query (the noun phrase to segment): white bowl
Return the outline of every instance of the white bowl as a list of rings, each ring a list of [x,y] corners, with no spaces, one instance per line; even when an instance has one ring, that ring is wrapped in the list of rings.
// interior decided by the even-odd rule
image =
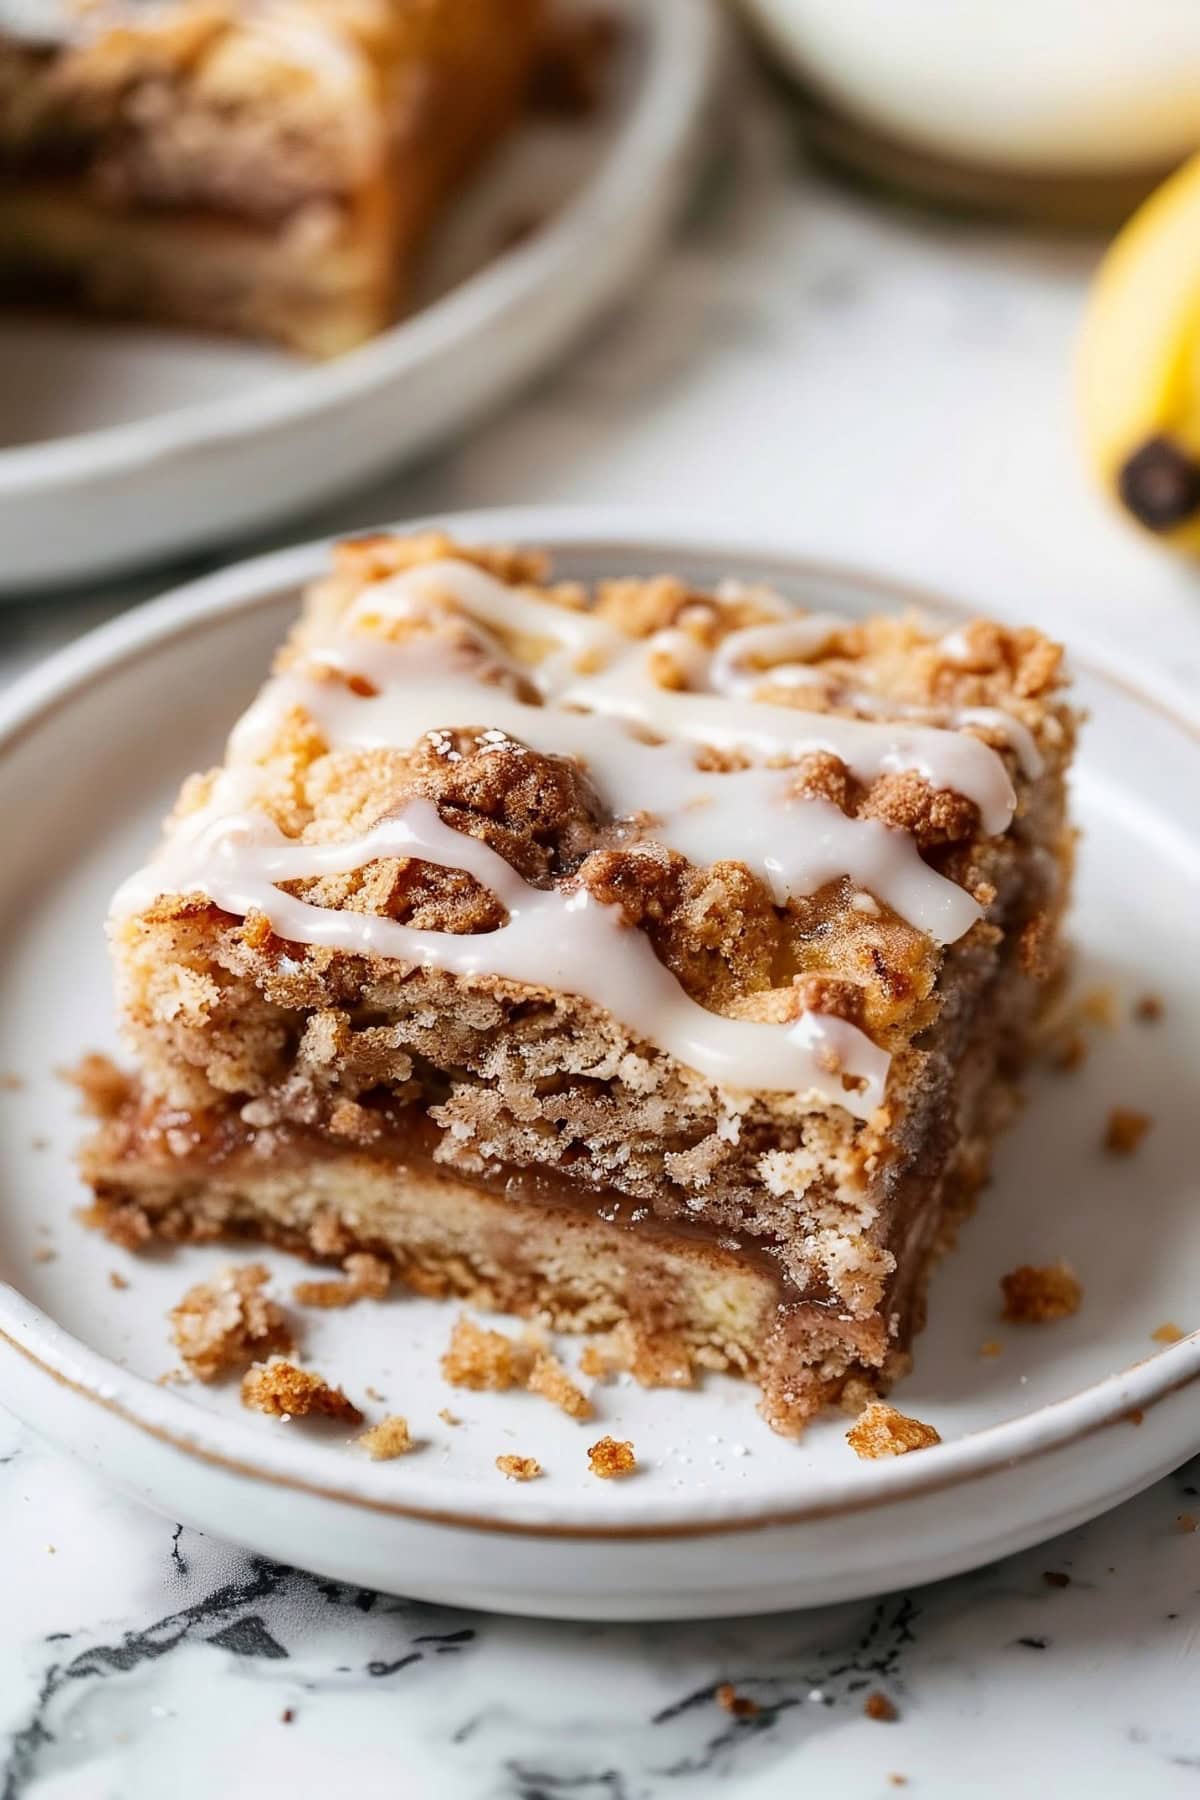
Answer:
[[[1200,1033],[1200,745],[1194,720],[1167,705],[1159,684],[1080,661],[1079,696],[1090,712],[1074,788],[1084,834],[1074,927],[1084,982],[1112,987],[1124,1022],[1097,1034],[1087,1064],[1073,1075],[1035,1075],[1026,1111],[1001,1146],[995,1182],[933,1283],[930,1323],[896,1403],[941,1431],[941,1446],[883,1464],[855,1460],[838,1414],[819,1421],[798,1445],[769,1433],[745,1384],[715,1376],[693,1393],[600,1387],[594,1424],[578,1425],[529,1394],[467,1395],[444,1387],[436,1369],[455,1309],[410,1297],[309,1317],[304,1356],[361,1400],[369,1386],[407,1416],[426,1447],[392,1464],[369,1464],[343,1438],[246,1414],[233,1389],[157,1385],[172,1363],[165,1314],[189,1284],[243,1252],[211,1247],[133,1258],[78,1226],[71,1148],[84,1128],[55,1069],[115,1040],[101,923],[110,889],[145,850],[180,775],[213,759],[324,550],[312,545],[222,572],[103,628],[53,660],[0,701],[0,810],[7,827],[0,877],[0,1068],[25,1076],[25,1086],[0,1095],[0,1338],[0,1391],[13,1411],[169,1516],[328,1575],[434,1600],[535,1614],[613,1618],[721,1615],[829,1602],[946,1575],[1065,1530],[1153,1481],[1197,1448],[1198,1337],[1156,1348],[1155,1329],[1200,1321],[1200,1222],[1194,1149],[1194,1049]],[[873,579],[669,527],[639,534],[623,516],[545,510],[472,516],[452,522],[463,537],[548,544],[565,574],[674,569],[701,581],[735,573],[772,582],[810,605],[860,612],[914,599]],[[1079,1316],[1051,1327],[1005,1327],[997,1320],[998,1276],[1015,1265],[1064,1257],[1079,1270],[1086,1292]],[[1151,1113],[1156,1123],[1136,1159],[1107,1158],[1099,1146],[1108,1109],[1119,1102]],[[586,1471],[586,1446],[604,1432],[634,1440],[642,1470],[626,1482],[600,1483]],[[493,1459],[508,1451],[538,1456],[548,1474],[525,1487],[503,1481]],[[1149,990],[1167,999],[1159,1025],[1132,1022],[1131,1001]],[[300,1272],[292,1258],[266,1255],[285,1286]]]
[[[595,120],[555,128],[531,123],[454,209],[424,271],[425,305],[361,349],[321,365],[302,364],[275,351],[163,330],[63,323],[0,314],[0,391],[4,396],[0,466],[0,594],[99,576],[246,534],[347,489],[450,436],[559,355],[576,335],[635,281],[665,232],[685,188],[718,60],[722,23],[710,5],[692,0],[618,0],[628,26],[613,101]],[[521,244],[500,255],[505,232],[529,218],[545,222]]]

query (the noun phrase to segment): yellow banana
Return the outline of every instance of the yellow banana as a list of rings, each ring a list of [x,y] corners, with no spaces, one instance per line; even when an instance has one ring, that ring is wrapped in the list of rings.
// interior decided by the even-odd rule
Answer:
[[[1117,236],[1097,270],[1079,347],[1080,394],[1085,447],[1095,473],[1129,516],[1171,546],[1200,552],[1200,155],[1189,160],[1142,205]]]

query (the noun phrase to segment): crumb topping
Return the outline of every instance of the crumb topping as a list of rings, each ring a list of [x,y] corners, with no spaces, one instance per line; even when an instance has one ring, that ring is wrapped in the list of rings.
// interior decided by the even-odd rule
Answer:
[[[294,1334],[282,1308],[265,1292],[271,1278],[268,1269],[261,1263],[229,1267],[213,1280],[192,1286],[169,1314],[175,1346],[191,1374],[205,1383],[267,1356],[290,1351],[294,1346]],[[114,1285],[126,1285],[122,1278],[109,1276]]]
[[[1022,1265],[1002,1277],[1000,1282],[1003,1298],[1003,1317],[1010,1322],[1029,1324],[1051,1322],[1072,1316],[1079,1311],[1083,1296],[1083,1288],[1078,1278],[1065,1262],[1044,1266]]]
[[[242,1380],[241,1395],[243,1404],[250,1409],[283,1419],[319,1415],[352,1425],[362,1424],[363,1416],[359,1408],[350,1401],[341,1389],[329,1383],[317,1372],[303,1369],[287,1361],[281,1360],[253,1365]]]
[[[610,1436],[605,1436],[590,1448],[588,1453],[590,1472],[601,1479],[621,1478],[635,1472],[637,1465],[633,1442],[615,1440]]]
[[[861,1459],[873,1460],[901,1455],[941,1443],[940,1434],[931,1425],[905,1415],[883,1401],[875,1401],[866,1407],[846,1434],[846,1440]]]

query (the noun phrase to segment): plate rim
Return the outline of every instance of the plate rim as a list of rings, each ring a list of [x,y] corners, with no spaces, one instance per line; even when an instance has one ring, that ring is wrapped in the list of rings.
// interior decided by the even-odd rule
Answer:
[[[0,1280],[0,1341],[63,1386],[190,1456],[249,1477],[388,1515],[472,1530],[564,1539],[683,1539],[796,1525],[868,1511],[893,1502],[936,1494],[1071,1446],[1155,1407],[1200,1380],[1200,1329],[1064,1397],[931,1448],[923,1457],[889,1459],[814,1478],[808,1498],[784,1505],[771,1498],[630,1496],[625,1516],[615,1521],[603,1498],[563,1494],[550,1506],[507,1484],[490,1499],[487,1515],[476,1514],[461,1483],[423,1474],[424,1503],[392,1495],[366,1465],[326,1481],[342,1451],[258,1433],[251,1422],[213,1412],[94,1351],[11,1284]],[[442,514],[374,528],[378,530],[452,529],[466,541],[530,542],[563,553],[607,552],[635,561],[776,562],[796,580],[830,580],[937,613],[961,616],[972,608],[944,592],[798,552],[789,541],[704,528],[632,509],[545,507]],[[272,604],[323,567],[333,536],[234,564],[186,584],[89,632],[13,683],[0,698],[0,758],[94,680],[193,632]],[[1150,707],[1200,747],[1200,707],[1171,679],[1120,656],[1089,652],[1072,656],[1078,667]]]
[[[106,479],[197,452],[213,452],[242,439],[268,439],[302,421],[318,420],[390,383],[479,330],[498,323],[512,310],[568,270],[574,258],[620,227],[629,187],[647,167],[669,166],[686,142],[713,83],[726,26],[708,0],[637,0],[637,29],[643,36],[642,77],[611,149],[574,198],[541,231],[505,252],[440,298],[341,357],[297,369],[243,393],[199,401],[147,417],[0,450],[0,501],[44,494],[102,468]]]

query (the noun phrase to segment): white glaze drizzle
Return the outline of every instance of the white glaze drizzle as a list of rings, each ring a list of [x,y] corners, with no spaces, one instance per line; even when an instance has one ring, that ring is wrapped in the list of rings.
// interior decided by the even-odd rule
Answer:
[[[481,728],[485,747],[521,755],[524,747],[579,759],[614,815],[653,814],[631,827],[699,862],[732,857],[758,870],[780,902],[846,875],[942,942],[954,941],[980,914],[974,899],[925,865],[910,837],[877,821],[849,819],[830,803],[792,795],[788,769],[752,767],[711,774],[696,767],[693,750],[701,745],[786,761],[827,749],[866,781],[887,770],[917,769],[936,787],[951,787],[975,800],[988,831],[1006,829],[1015,800],[1001,759],[976,737],[933,727],[903,728],[755,703],[745,697],[768,676],[749,669],[752,658],[816,655],[842,621],[816,615],[733,633],[714,654],[677,629],[634,642],[603,620],[510,588],[470,564],[445,562],[421,566],[364,589],[331,638],[306,649],[307,662],[270,681],[230,738],[229,762],[203,811],[176,823],[159,858],[125,884],[113,905],[118,915],[141,909],[161,893],[202,893],[231,913],[261,912],[281,938],[556,989],[591,1000],[676,1058],[726,1086],[820,1096],[865,1117],[881,1099],[889,1057],[855,1026],[826,1014],[806,1014],[791,1027],[728,1019],[696,1004],[658,960],[648,939],[584,890],[535,889],[483,843],[445,827],[429,803],[416,801],[353,842],[314,845],[286,839],[253,806],[256,758],[267,752],[287,708],[302,706],[332,747],[407,746],[440,730]],[[495,894],[510,915],[501,930],[473,936],[415,930],[379,916],[319,907],[281,892],[276,883],[357,867],[386,855],[411,855],[471,872]],[[372,625],[396,617],[444,623],[447,599],[466,643],[419,635],[407,645],[387,642]],[[690,686],[687,692],[666,691],[651,678],[648,658],[665,650]],[[495,681],[518,670],[544,702],[531,705]],[[810,679],[819,673],[794,662],[769,670],[772,684]],[[654,734],[649,744],[613,720]]]
[[[722,1086],[835,1099],[858,1117],[867,1117],[882,1100],[890,1057],[859,1030],[840,1018],[806,1012],[791,1026],[768,1025],[716,1015],[692,1000],[656,955],[646,935],[625,923],[619,908],[598,902],[585,890],[536,889],[485,843],[444,825],[430,801],[414,800],[365,834],[349,841],[305,844],[286,839],[263,814],[203,811],[181,821],[167,841],[163,856],[126,882],[113,901],[116,917],[143,910],[162,892],[201,894],[233,914],[261,913],[284,940],[379,956],[468,978],[484,975],[591,999],[629,1029]],[[277,884],[360,868],[381,857],[412,857],[470,873],[502,902],[509,920],[494,932],[471,935],[414,929],[382,916],[319,907],[282,891]],[[841,1071],[858,1084],[845,1089]]]

